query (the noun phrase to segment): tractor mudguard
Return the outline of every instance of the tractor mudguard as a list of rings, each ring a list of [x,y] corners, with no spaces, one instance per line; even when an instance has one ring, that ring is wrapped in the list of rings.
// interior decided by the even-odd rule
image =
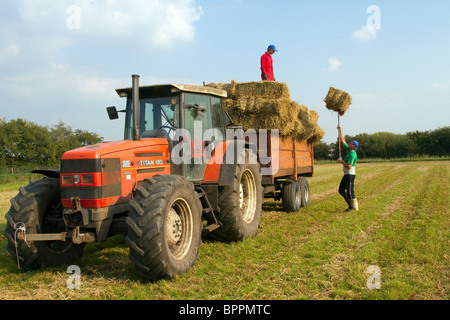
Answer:
[[[210,158],[206,167],[204,178],[201,184],[216,184],[219,186],[229,186],[233,184],[234,174],[238,161],[238,156],[240,154],[241,149],[251,149],[256,156],[257,152],[257,149],[255,144],[242,140],[228,140],[216,143],[213,156]]]
[[[49,178],[53,178],[58,179],[60,178],[60,171],[58,170],[47,170],[43,169],[45,170],[36,170],[30,171],[33,173],[40,174],[45,176]]]

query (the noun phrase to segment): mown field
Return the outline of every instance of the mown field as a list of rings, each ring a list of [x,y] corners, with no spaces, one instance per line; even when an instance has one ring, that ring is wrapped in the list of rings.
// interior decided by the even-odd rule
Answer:
[[[253,300],[338,299],[411,299],[424,300],[433,299],[446,300],[450,298],[450,266],[449,161],[439,162],[406,162],[367,164],[358,165],[356,191],[360,206],[360,212],[345,213],[346,204],[336,192],[343,172],[338,164],[316,166],[315,177],[310,179],[311,198],[310,207],[293,214],[284,213],[279,202],[265,201],[261,228],[257,237],[242,242],[229,244],[206,240],[202,243],[199,259],[193,269],[181,277],[150,283],[136,276],[128,259],[128,249],[122,236],[113,237],[104,243],[86,245],[84,257],[75,262],[81,268],[81,290],[67,289],[67,266],[34,272],[18,270],[16,262],[6,250],[6,240],[2,232],[0,236],[0,299],[188,299],[215,300],[220,299]],[[9,199],[17,193],[18,184],[0,185],[0,230],[5,228],[4,214],[10,208]],[[367,281],[371,275],[366,273],[367,267],[377,265],[380,271],[381,289],[368,290]]]

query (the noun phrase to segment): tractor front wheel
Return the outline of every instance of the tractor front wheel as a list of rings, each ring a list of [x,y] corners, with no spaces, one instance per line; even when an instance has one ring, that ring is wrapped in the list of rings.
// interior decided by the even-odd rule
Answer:
[[[129,228],[126,240],[130,248],[129,256],[135,266],[136,271],[147,279],[154,280],[165,278],[171,278],[176,275],[180,275],[191,269],[197,259],[201,242],[202,221],[201,217],[202,209],[200,201],[193,184],[182,176],[168,175],[154,177],[146,180],[143,186],[137,188],[136,197],[130,202],[131,210],[126,222]]]
[[[19,227],[25,229],[25,233],[39,234],[64,232],[66,229],[63,219],[63,208],[60,197],[59,179],[44,178],[40,180],[35,181],[24,187],[21,187],[19,192],[15,197],[11,199],[11,209],[6,213],[5,217],[8,222],[4,233],[8,241],[7,250],[18,259],[19,266],[23,266],[27,270],[32,270],[72,263],[75,260],[83,253],[84,244],[75,245],[70,241],[40,241],[30,242],[22,241],[17,239],[17,232]]]

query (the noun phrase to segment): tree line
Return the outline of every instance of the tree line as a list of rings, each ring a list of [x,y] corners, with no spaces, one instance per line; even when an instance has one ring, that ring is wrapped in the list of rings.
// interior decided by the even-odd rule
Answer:
[[[388,132],[381,132],[370,134],[363,133],[355,136],[345,136],[346,142],[357,140],[360,146],[357,151],[358,159],[378,158],[385,159],[390,159],[425,156],[436,157],[450,156],[450,126],[449,126],[430,131],[420,131],[408,132],[405,134],[396,134]],[[317,160],[330,160],[337,159],[339,155],[338,141],[328,144],[321,141],[314,146],[314,158]]]
[[[53,126],[41,126],[37,124],[23,119],[11,120],[7,123],[5,119],[0,119],[0,166],[58,166],[64,152],[77,148],[102,142],[103,138],[94,133],[78,129],[75,130],[61,121]]]
[[[35,123],[22,119],[12,120],[8,122],[4,119],[0,119],[0,166],[58,166],[64,152],[84,146],[101,143],[104,139],[97,134],[78,129],[74,130],[61,121],[53,126],[41,126]],[[416,131],[403,134],[397,134],[386,132],[380,132],[372,134],[365,133],[354,136],[345,136],[346,141],[358,140],[360,146],[357,151],[359,159],[375,158],[390,159],[420,156],[426,156],[437,157],[450,156],[450,125],[433,131]],[[314,159],[319,160],[330,160],[337,159],[339,155],[338,141],[328,144],[321,141],[314,145]]]

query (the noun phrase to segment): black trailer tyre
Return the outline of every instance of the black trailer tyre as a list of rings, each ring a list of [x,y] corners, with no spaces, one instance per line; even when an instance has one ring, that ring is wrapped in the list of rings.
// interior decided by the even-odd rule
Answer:
[[[300,181],[301,197],[301,207],[306,207],[309,205],[310,197],[310,193],[309,184],[308,180],[304,177],[301,177],[299,181]]]
[[[144,277],[151,280],[157,280],[183,274],[191,268],[197,259],[201,242],[202,221],[201,217],[202,209],[200,201],[192,183],[182,176],[168,175],[155,177],[146,180],[143,186],[137,188],[136,197],[130,202],[131,210],[126,222],[129,228],[126,240],[130,248],[129,257],[134,264],[137,272]]]
[[[298,180],[296,181],[289,179],[284,181],[282,191],[282,201],[283,207],[286,212],[299,212],[302,202],[301,191],[301,184]]]
[[[84,244],[76,245],[69,240],[65,241],[22,241],[17,239],[17,229],[21,227],[25,228],[26,232],[34,234],[55,233],[65,232],[65,225],[63,221],[63,208],[60,197],[59,179],[44,178],[30,183],[28,186],[20,188],[19,192],[11,201],[11,207],[5,216],[7,223],[4,233],[8,241],[7,250],[18,259],[20,266],[27,270],[32,270],[71,263],[81,256],[83,252]]]
[[[242,240],[246,238],[255,236],[259,229],[262,212],[263,195],[259,165],[256,161],[256,157],[251,150],[245,149],[236,167],[233,185],[221,188],[219,195],[219,205],[220,211],[215,214],[220,223],[221,221],[222,226],[211,233],[211,236],[217,240],[229,242]]]

